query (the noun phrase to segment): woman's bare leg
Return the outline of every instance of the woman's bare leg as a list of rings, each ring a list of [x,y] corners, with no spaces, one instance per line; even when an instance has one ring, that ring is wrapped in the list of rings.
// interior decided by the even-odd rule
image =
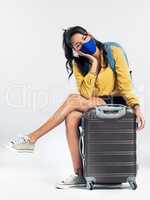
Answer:
[[[70,94],[65,101],[56,111],[43,125],[36,130],[29,134],[28,135],[29,139],[30,137],[30,141],[35,143],[38,139],[54,128],[62,122],[63,122],[67,115],[71,112],[75,110],[83,112],[92,107],[96,105],[99,105],[106,104],[104,100],[98,97],[92,97],[89,99],[87,99],[78,94]]]
[[[78,132],[77,134],[78,129],[78,125],[82,115],[82,112],[76,111],[72,111],[72,112],[68,114],[68,115],[65,119],[66,135],[69,148],[71,155],[73,166],[73,167],[75,174],[78,174],[82,175],[83,173],[82,161],[80,155],[79,150],[78,139]]]

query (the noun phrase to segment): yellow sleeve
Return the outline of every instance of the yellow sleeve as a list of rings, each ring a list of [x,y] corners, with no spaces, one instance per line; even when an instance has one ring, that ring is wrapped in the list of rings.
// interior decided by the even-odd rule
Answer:
[[[89,72],[88,72],[84,77],[81,73],[78,68],[76,63],[74,61],[72,62],[73,66],[73,73],[75,77],[77,88],[81,96],[82,96],[88,99],[89,98],[91,97],[93,93],[93,89],[95,84],[95,82],[97,75],[93,73]]]
[[[125,58],[121,48],[117,47],[114,47],[112,51],[115,59],[115,63],[117,78],[117,86],[121,95],[123,96],[126,101],[128,106],[132,107],[136,104],[140,104],[139,98],[135,95],[135,92],[133,87],[128,64]]]

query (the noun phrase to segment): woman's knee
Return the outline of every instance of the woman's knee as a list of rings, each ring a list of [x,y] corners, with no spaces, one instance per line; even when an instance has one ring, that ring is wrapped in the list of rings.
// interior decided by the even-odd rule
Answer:
[[[69,94],[66,100],[66,104],[74,109],[84,106],[82,105],[85,104],[87,101],[87,99],[83,97],[79,94],[75,93],[71,94]]]
[[[80,94],[76,93],[70,93],[69,95],[68,93],[67,99],[69,99],[75,97],[80,96]]]
[[[90,107],[95,107],[96,106],[105,105],[106,103],[102,98],[98,97],[91,97],[88,101],[89,108]]]
[[[93,107],[96,106],[105,105],[106,103],[102,98],[98,97],[94,97],[94,96],[89,98],[89,99],[84,98],[84,97],[79,94],[70,94],[68,97],[66,102],[70,107],[72,109],[83,112],[88,110],[88,109]]]

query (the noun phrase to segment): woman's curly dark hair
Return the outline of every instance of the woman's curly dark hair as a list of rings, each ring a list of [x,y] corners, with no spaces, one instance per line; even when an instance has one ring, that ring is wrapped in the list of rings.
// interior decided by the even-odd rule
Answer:
[[[68,77],[68,79],[70,78],[73,72],[73,66],[72,61],[74,60],[76,62],[79,69],[82,75],[84,76],[88,73],[90,65],[90,64],[89,60],[85,57],[83,56],[75,57],[73,54],[73,48],[71,42],[71,38],[73,34],[78,33],[83,34],[87,34],[87,30],[80,26],[75,26],[73,27],[69,27],[68,29],[64,29],[63,36],[63,40],[62,45],[65,55],[66,59],[67,59],[66,63],[66,67],[68,74],[70,70],[71,72]],[[106,68],[108,65],[107,54],[104,48],[104,44],[103,43],[99,41],[94,38],[96,42],[97,47],[101,50],[102,50],[105,66]]]

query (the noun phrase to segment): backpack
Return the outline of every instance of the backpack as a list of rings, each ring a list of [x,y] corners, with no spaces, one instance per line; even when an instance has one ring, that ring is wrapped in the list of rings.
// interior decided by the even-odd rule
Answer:
[[[114,73],[116,73],[115,70],[115,61],[113,57],[112,50],[112,48],[113,46],[121,48],[121,49],[126,60],[129,66],[129,64],[128,59],[125,51],[122,46],[118,43],[114,42],[104,42],[104,47],[107,53],[107,56],[108,62],[110,66]],[[133,77],[131,75],[132,71],[133,70],[129,70],[131,78]]]

